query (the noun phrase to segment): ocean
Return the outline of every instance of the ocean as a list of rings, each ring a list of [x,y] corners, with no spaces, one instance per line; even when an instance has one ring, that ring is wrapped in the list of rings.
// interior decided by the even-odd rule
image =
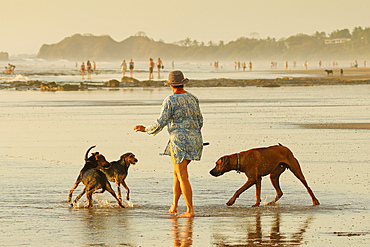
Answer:
[[[70,61],[64,60],[50,61],[34,58],[17,58],[10,61],[4,61],[0,62],[0,67],[3,68],[9,63],[16,66],[14,75],[0,73],[0,83],[15,81],[21,81],[38,80],[45,83],[50,82],[76,84],[82,82],[89,82],[101,84],[112,79],[120,80],[122,76],[120,65],[122,61],[110,62],[96,62],[96,71],[92,73],[91,79],[87,79],[86,72],[83,80],[79,70],[82,61]],[[203,62],[178,62],[174,61],[174,67],[172,67],[172,61],[163,61],[164,67],[159,76],[155,67],[153,80],[166,80],[168,77],[168,73],[174,69],[179,69],[183,71],[184,75],[190,79],[210,79],[219,78],[242,79],[271,79],[287,77],[302,77],[313,76],[306,73],[289,73],[293,71],[305,70],[302,61],[296,62],[296,66],[293,65],[293,61],[288,61],[288,68],[285,67],[285,61],[276,62],[277,66],[271,68],[271,61],[257,61],[252,63],[252,71],[247,67],[243,72],[243,68],[235,69],[234,65],[234,61],[220,61],[217,68],[213,64],[217,61]],[[335,66],[330,62],[322,62],[322,66],[319,66],[318,61],[313,61],[308,63],[308,70],[321,69],[324,76],[325,74],[324,69],[328,69],[351,68],[351,61],[341,61]],[[133,77],[141,81],[149,79],[148,70],[148,61],[135,61],[135,67]],[[127,70],[125,76],[130,76],[129,70]],[[248,66],[249,61],[245,61]]]

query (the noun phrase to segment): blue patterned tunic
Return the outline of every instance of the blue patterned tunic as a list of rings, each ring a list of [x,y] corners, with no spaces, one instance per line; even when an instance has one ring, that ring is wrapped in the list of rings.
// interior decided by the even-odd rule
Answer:
[[[169,96],[163,101],[161,113],[156,122],[145,129],[148,134],[156,135],[158,133],[166,126],[170,135],[170,139],[165,149],[164,154],[167,155],[171,155],[170,146],[171,144],[175,159],[176,164],[181,163],[184,159],[189,160],[200,160],[203,148],[203,143],[201,131],[203,124],[203,118],[199,106],[199,99],[190,93],[185,93],[183,94],[173,94]]]

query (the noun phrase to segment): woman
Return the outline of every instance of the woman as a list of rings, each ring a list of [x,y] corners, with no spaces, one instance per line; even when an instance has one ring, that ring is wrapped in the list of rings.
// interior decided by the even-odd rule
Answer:
[[[80,70],[82,75],[82,79],[84,79],[85,69],[85,65],[83,61],[82,64],[80,68]]]
[[[88,79],[92,79],[91,78],[92,69],[91,62],[88,60],[86,64],[87,72]]]
[[[130,73],[130,77],[133,77],[134,63],[132,59],[130,59],[129,65]]]
[[[154,78],[153,72],[155,64],[152,58],[150,58],[149,61],[149,81]]]
[[[120,66],[123,76],[124,77],[125,77],[125,73],[127,69],[127,65],[125,60],[123,58],[123,60]]]
[[[170,135],[170,139],[165,150],[164,154],[171,156],[174,165],[173,198],[173,202],[168,212],[177,215],[177,208],[179,199],[182,193],[187,207],[187,212],[177,217],[195,217],[192,199],[192,189],[188,177],[187,167],[191,160],[200,160],[203,148],[203,143],[201,131],[203,124],[203,118],[199,106],[199,100],[193,95],[184,90],[184,86],[189,80],[183,76],[182,71],[172,71],[169,75],[169,80],[164,84],[170,86],[174,94],[170,95],[163,101],[161,114],[155,123],[147,127],[140,125],[135,126],[133,130],[155,135],[158,133],[166,126]]]

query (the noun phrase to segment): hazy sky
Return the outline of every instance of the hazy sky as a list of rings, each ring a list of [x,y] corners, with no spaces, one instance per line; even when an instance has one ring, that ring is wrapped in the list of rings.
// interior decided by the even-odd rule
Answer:
[[[95,35],[108,35],[117,41],[121,41],[138,32],[142,31],[155,40],[162,40],[167,43],[182,40],[188,37],[207,44],[211,40],[215,42],[222,40],[226,42],[242,37],[249,37],[252,32],[258,33],[260,38],[270,37],[279,39],[300,33],[311,35],[317,31],[329,33],[337,29],[348,28],[351,32],[355,26],[370,27],[370,0],[203,0],[76,0],[0,0],[0,21],[1,25],[0,38],[0,51],[8,52],[10,56],[18,54],[37,54],[42,44],[50,44],[57,43],[64,38],[77,33],[83,34],[88,33]]]

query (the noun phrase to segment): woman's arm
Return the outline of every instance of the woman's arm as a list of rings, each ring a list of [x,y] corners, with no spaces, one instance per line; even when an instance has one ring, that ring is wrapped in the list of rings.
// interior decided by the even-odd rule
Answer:
[[[165,99],[162,105],[162,108],[161,113],[158,119],[152,124],[147,127],[140,125],[135,126],[134,129],[137,133],[139,131],[142,132],[146,132],[149,134],[155,135],[159,133],[170,121],[172,117],[172,108],[170,103],[169,100]]]

